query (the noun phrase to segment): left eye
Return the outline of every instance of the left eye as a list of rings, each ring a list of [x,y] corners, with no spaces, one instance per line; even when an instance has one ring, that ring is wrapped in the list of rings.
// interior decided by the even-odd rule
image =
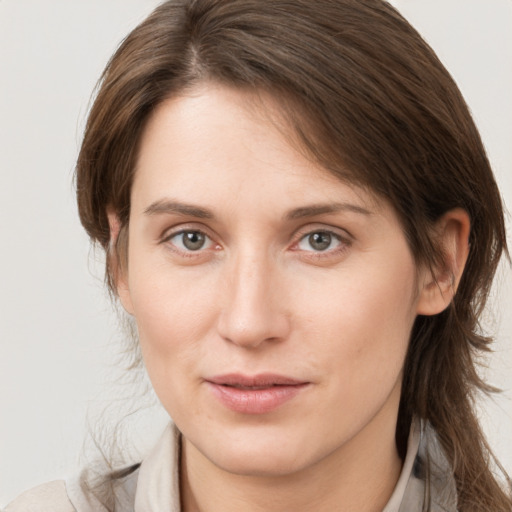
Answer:
[[[323,252],[337,248],[342,244],[341,238],[337,235],[331,232],[325,231],[315,231],[302,237],[297,245],[300,250],[308,251]]]
[[[195,230],[185,230],[177,233],[169,237],[168,240],[170,242],[179,249],[185,252],[196,251],[210,247],[214,242],[203,232]]]

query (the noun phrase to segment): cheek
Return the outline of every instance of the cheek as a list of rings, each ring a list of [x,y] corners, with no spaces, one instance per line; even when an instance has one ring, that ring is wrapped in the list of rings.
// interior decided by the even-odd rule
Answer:
[[[192,272],[171,272],[164,266],[159,267],[142,265],[136,266],[136,259],[132,264],[132,275],[137,277],[130,282],[130,290],[135,318],[137,325],[142,353],[149,376],[158,395],[165,402],[166,389],[175,389],[183,383],[183,375],[192,375],[195,363],[202,358],[203,345],[197,341],[208,338],[215,320],[214,300],[215,288],[210,277],[197,275]]]
[[[383,265],[372,265],[361,263],[361,267],[351,266],[338,275],[337,279],[304,283],[303,303],[299,306],[304,319],[303,327],[308,330],[310,338],[318,341],[309,348],[309,356],[318,358],[318,351],[323,352],[322,364],[328,365],[332,375],[351,383],[360,382],[374,388],[378,381],[388,381],[398,378],[403,365],[415,316],[415,265],[409,258],[394,261],[390,259]]]

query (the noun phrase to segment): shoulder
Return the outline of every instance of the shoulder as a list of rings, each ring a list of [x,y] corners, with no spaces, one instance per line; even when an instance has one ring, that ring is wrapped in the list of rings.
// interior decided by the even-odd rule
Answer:
[[[68,497],[64,480],[58,480],[41,485],[27,491],[22,494],[16,499],[8,505],[4,512],[76,512]]]

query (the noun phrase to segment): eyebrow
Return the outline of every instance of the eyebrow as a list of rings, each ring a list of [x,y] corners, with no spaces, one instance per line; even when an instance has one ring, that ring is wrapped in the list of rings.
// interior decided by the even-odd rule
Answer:
[[[364,215],[372,215],[372,212],[360,206],[349,203],[341,202],[336,203],[316,204],[296,208],[286,213],[285,220],[294,220],[326,214],[342,212],[351,212]],[[184,203],[166,199],[162,199],[154,202],[143,211],[146,215],[169,214],[176,214],[205,219],[213,219],[214,215],[210,210],[196,205]]]
[[[148,215],[163,214],[168,214],[173,213],[205,219],[210,219],[214,217],[213,213],[210,210],[194,205],[178,202],[171,200],[157,200],[144,210],[144,213]]]
[[[360,206],[349,203],[342,202],[338,203],[316,204],[303,207],[300,207],[292,210],[286,214],[286,220],[293,220],[325,214],[344,212],[351,212],[364,215],[372,215],[373,212]]]

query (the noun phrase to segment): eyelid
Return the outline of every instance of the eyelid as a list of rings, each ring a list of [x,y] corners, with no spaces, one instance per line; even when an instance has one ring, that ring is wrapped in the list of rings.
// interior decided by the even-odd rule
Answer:
[[[208,227],[201,223],[195,222],[181,222],[167,227],[162,230],[159,240],[163,242],[164,241],[180,233],[190,231],[195,231],[200,232],[213,239],[215,236]]]
[[[353,240],[353,236],[345,229],[329,225],[316,223],[303,226],[294,232],[296,233],[293,234],[294,244],[296,243],[308,235],[318,232],[328,233],[346,242],[347,243],[351,243]]]

